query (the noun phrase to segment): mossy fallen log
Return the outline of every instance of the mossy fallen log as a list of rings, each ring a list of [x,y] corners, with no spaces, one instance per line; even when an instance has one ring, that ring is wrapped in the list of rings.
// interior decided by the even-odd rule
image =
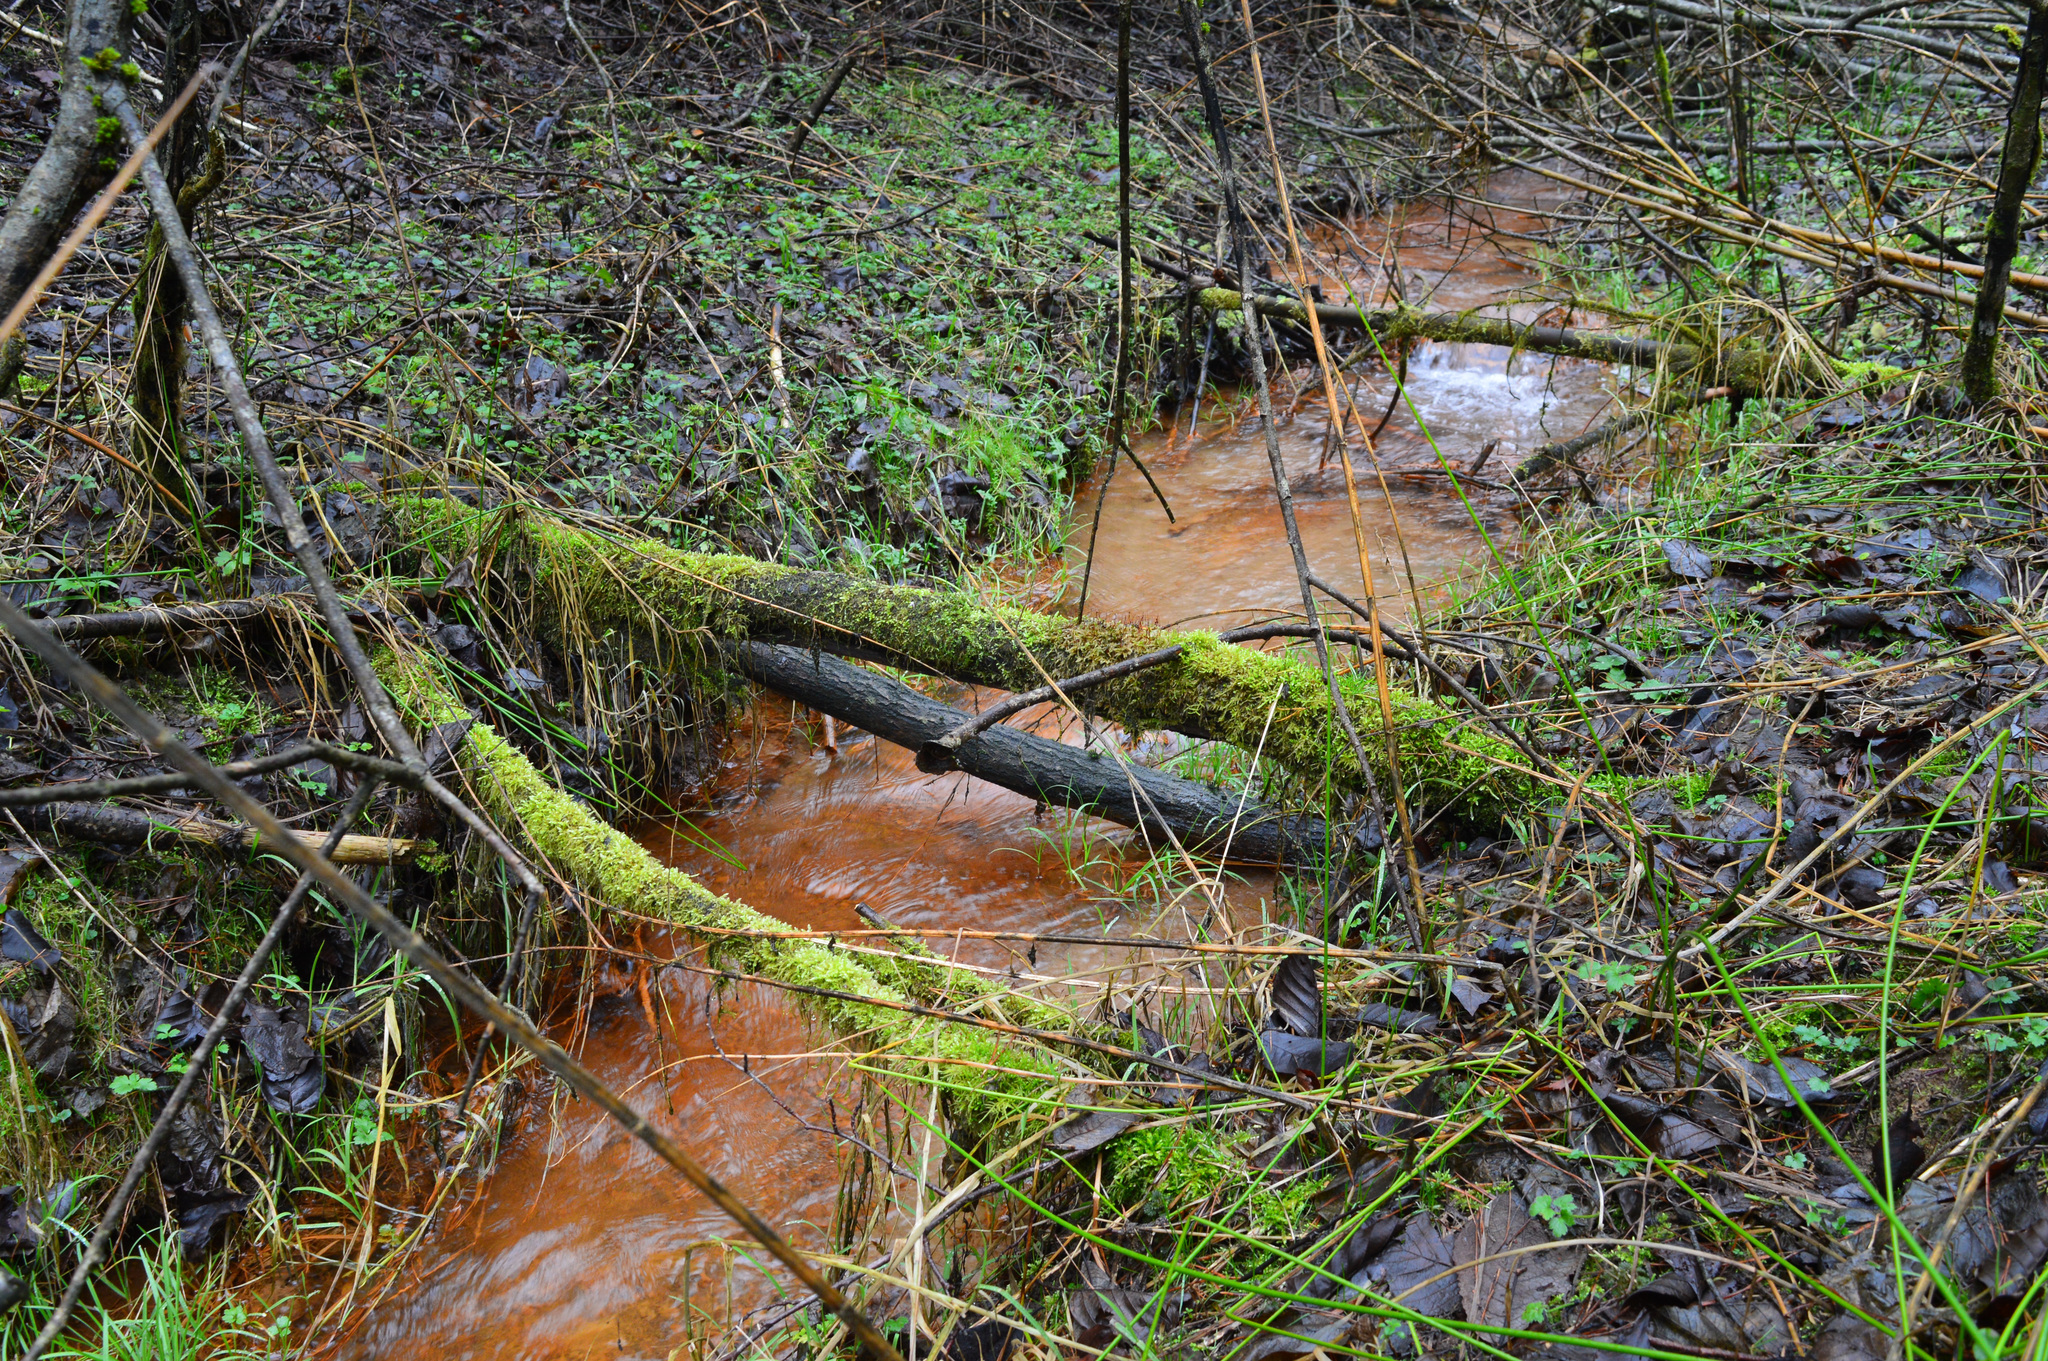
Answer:
[[[850,1044],[893,1065],[924,1065],[947,1090],[949,1112],[963,1127],[978,1131],[1042,1106],[1049,1111],[1059,1092],[1055,1078],[1087,1073],[1079,1062],[1038,1046],[962,1024],[939,1021],[876,1003],[922,1002],[1004,1023],[1056,1030],[1073,1027],[1073,1014],[1045,1002],[1001,989],[981,976],[914,949],[855,953],[826,942],[774,938],[795,926],[708,890],[683,871],[667,867],[550,780],[490,725],[479,722],[468,728],[458,754],[480,807],[539,860],[600,907],[617,906],[701,935],[712,963],[719,968],[816,991],[802,995],[804,1008]],[[430,725],[472,718],[427,660],[385,651],[376,664],[386,686],[413,722]]]
[[[1157,629],[1094,618],[1081,621],[988,602],[964,591],[884,584],[829,572],[784,567],[741,556],[685,552],[647,539],[572,525],[520,506],[484,514],[446,498],[400,498],[390,502],[391,520],[413,541],[453,563],[470,554],[525,570],[531,600],[564,647],[594,646],[610,634],[655,648],[655,664],[713,666],[718,645],[739,640],[786,643],[1014,692],[1179,644],[1181,652],[1170,661],[1090,690],[1080,700],[1089,710],[1135,733],[1164,729],[1257,751],[1311,781],[1352,789],[1364,784],[1355,753],[1340,733],[1328,688],[1312,662],[1223,642],[1214,633]],[[1511,746],[1433,702],[1396,689],[1393,706],[1404,780],[1424,796],[1482,807],[1514,804],[1528,793]],[[1348,706],[1356,717],[1380,712],[1369,671],[1339,676]],[[1365,747],[1376,760],[1385,743],[1368,740]]]
[[[1324,328],[1365,330],[1385,344],[1415,338],[1452,343],[1480,343],[1658,371],[1675,381],[1705,388],[1726,387],[1739,396],[1819,395],[1897,375],[1899,371],[1869,364],[1836,363],[1817,350],[1773,350],[1750,344],[1711,347],[1576,328],[1543,325],[1461,313],[1432,313],[1404,305],[1373,311],[1318,302],[1315,314]],[[1307,306],[1295,298],[1253,294],[1252,304],[1261,315],[1307,323]],[[1223,316],[1241,312],[1242,300],[1238,291],[1213,286],[1199,292],[1200,305]]]

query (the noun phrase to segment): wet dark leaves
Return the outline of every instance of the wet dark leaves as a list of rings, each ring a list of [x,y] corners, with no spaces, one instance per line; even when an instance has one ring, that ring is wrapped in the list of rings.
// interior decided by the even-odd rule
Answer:
[[[75,1047],[79,1013],[60,980],[52,977],[46,986],[26,990],[17,998],[0,999],[0,1005],[22,1043],[26,1063],[38,1075],[47,1079],[61,1078],[77,1066]]]
[[[505,688],[510,694],[545,696],[548,689],[547,681],[529,667],[512,667],[506,671],[502,679]]]
[[[979,527],[985,506],[985,494],[990,490],[991,482],[987,477],[956,471],[943,475],[938,482],[941,510],[948,520],[964,522],[971,531]]]
[[[1703,1156],[1728,1142],[1705,1126],[1678,1114],[1664,1113],[1657,1117],[1651,1128],[1648,1141],[1653,1151],[1669,1160],[1684,1161]]]
[[[1049,1141],[1049,1147],[1056,1152],[1069,1155],[1086,1153],[1102,1147],[1137,1123],[1142,1117],[1139,1112],[1119,1110],[1089,1110],[1081,1113],[1055,1129]]]
[[[1875,627],[1881,623],[1881,613],[1870,603],[1857,601],[1831,607],[1821,615],[1819,623],[1826,627],[1857,630]]]
[[[1994,605],[2011,593],[2003,565],[1995,560],[1979,556],[1974,558],[1958,575],[1953,584],[1955,590]]]
[[[1706,580],[1713,575],[1712,561],[1707,552],[1698,546],[1686,540],[1666,540],[1663,545],[1663,552],[1672,575],[1682,580]]]
[[[1402,1306],[1418,1314],[1434,1318],[1455,1317],[1462,1309],[1452,1247],[1427,1214],[1418,1214],[1408,1220],[1401,1233],[1364,1274],[1365,1281]],[[1386,1349],[1396,1356],[1413,1355],[1418,1345],[1408,1323],[1391,1324],[1385,1332]]]
[[[153,1024],[146,1038],[151,1044],[178,1049],[187,1049],[197,1045],[209,1027],[209,1020],[201,1012],[194,998],[183,990],[173,989],[164,996],[156,1012]]]
[[[1436,1092],[1436,1078],[1432,1074],[1391,1103],[1391,1109],[1374,1117],[1374,1131],[1383,1136],[1413,1138],[1419,1136],[1426,1127],[1425,1120],[1441,1111],[1441,1103]]]
[[[1469,1218],[1453,1236],[1452,1250],[1460,1269],[1457,1278],[1467,1320],[1477,1326],[1522,1327],[1532,1311],[1570,1290],[1587,1251],[1581,1246],[1540,1250],[1552,1239],[1547,1227],[1532,1217],[1518,1190],[1505,1189]]]
[[[1624,1298],[1626,1304],[1642,1306],[1682,1306],[1692,1304],[1699,1300],[1705,1282],[1696,1262],[1682,1257],[1672,1271],[1642,1283]]]
[[[181,1108],[172,1122],[171,1133],[157,1160],[159,1178],[169,1195],[182,1249],[189,1260],[197,1260],[209,1250],[223,1221],[245,1209],[254,1200],[253,1190],[242,1190],[235,1181],[235,1166],[224,1154],[213,1120],[197,1099]]]
[[[24,913],[16,908],[9,908],[0,919],[0,957],[28,965],[40,974],[48,975],[62,960],[61,953],[40,934]]]
[[[1884,1361],[1888,1354],[1890,1340],[1885,1333],[1853,1314],[1843,1313],[1824,1326],[1809,1350],[1810,1361]]]
[[[0,1186],[0,1254],[17,1254],[35,1247],[41,1242],[41,1234],[30,1218],[27,1205],[18,1185]]]
[[[1841,896],[1854,906],[1866,908],[1874,906],[1880,899],[1887,884],[1887,876],[1881,871],[1869,866],[1858,866],[1843,873],[1837,881]]]
[[[1784,1352],[1791,1338],[1783,1315],[1758,1291],[1725,1299],[1707,1298],[1696,1304],[1651,1306],[1654,1335],[1689,1347],[1742,1354],[1766,1355]]]
[[[1852,554],[1844,552],[1834,547],[1821,547],[1815,549],[1810,559],[1811,564],[1816,572],[1836,582],[1859,583],[1864,577],[1864,563]]]
[[[1414,1034],[1430,1034],[1438,1028],[1438,1018],[1432,1013],[1410,1010],[1379,1003],[1370,1003],[1360,1008],[1356,1017],[1358,1024],[1393,1031]]]
[[[1714,1065],[1726,1076],[1737,1091],[1751,1101],[1759,1101],[1779,1109],[1791,1109],[1799,1103],[1773,1064],[1741,1057],[1726,1050],[1715,1050],[1711,1056]],[[1797,1085],[1801,1094],[1809,1104],[1834,1100],[1834,1093],[1825,1070],[1810,1060],[1780,1055],[1787,1076]]]
[[[325,1075],[318,1053],[309,1045],[304,1021],[296,1016],[261,1003],[248,1003],[242,1027],[242,1044],[261,1066],[263,1095],[271,1107],[282,1112],[302,1114],[314,1110],[324,1092]]]
[[[987,1319],[973,1324],[957,1327],[948,1338],[941,1354],[945,1361],[1006,1361],[1018,1336],[1018,1330],[1010,1324],[999,1319]]]
[[[1358,1275],[1404,1231],[1404,1222],[1393,1214],[1380,1214],[1357,1226],[1322,1264],[1323,1274],[1312,1276],[1300,1293],[1327,1299],[1338,1287],[1338,1278],[1348,1279]]]
[[[1991,1280],[1987,1282],[1996,1298],[2018,1301],[2048,1260],[2048,1205],[2037,1203],[2030,1219],[2008,1240]]]
[[[475,725],[475,719],[464,719],[437,724],[428,735],[422,749],[422,757],[431,773],[442,774],[453,769],[456,757],[468,733]]]
[[[1350,1060],[1353,1050],[1351,1042],[1331,1040],[1313,1035],[1298,1035],[1275,1029],[1261,1031],[1258,1040],[1260,1052],[1269,1067],[1280,1076],[1308,1075],[1327,1076],[1340,1071]]]
[[[1165,1308],[1155,1307],[1155,1300],[1145,1292],[1116,1285],[1112,1277],[1091,1259],[1084,1258],[1081,1266],[1082,1286],[1067,1296],[1068,1313],[1075,1340],[1087,1346],[1104,1347],[1120,1339],[1142,1349],[1150,1337],[1155,1321],[1172,1321],[1159,1316],[1174,1313],[1169,1298]]]
[[[1280,1024],[1297,1036],[1314,1036],[1323,1033],[1323,1007],[1320,989],[1320,964],[1316,956],[1304,953],[1286,955],[1274,973],[1272,983],[1273,1006]]]
[[[1923,1129],[1911,1112],[1893,1118],[1887,1127],[1883,1145],[1873,1150],[1868,1176],[1872,1184],[1889,1192],[1895,1186],[1910,1180],[1927,1160],[1927,1151],[1916,1141]]]
[[[1297,1309],[1268,1325],[1262,1337],[1243,1353],[1244,1361],[1280,1361],[1284,1358],[1306,1357],[1331,1344],[1342,1341],[1351,1330],[1355,1319],[1350,1313],[1330,1310]]]
[[[1452,979],[1449,990],[1452,996],[1465,1011],[1468,1016],[1474,1016],[1495,999],[1495,993],[1471,978],[1460,975]]]

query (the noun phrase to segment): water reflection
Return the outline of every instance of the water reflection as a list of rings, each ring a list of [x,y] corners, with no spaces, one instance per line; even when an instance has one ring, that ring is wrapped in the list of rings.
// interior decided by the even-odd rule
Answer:
[[[1448,494],[1437,454],[1462,472],[1492,445],[1479,476],[1498,479],[1541,444],[1577,434],[1602,419],[1609,402],[1603,366],[1483,345],[1421,343],[1408,356],[1404,394],[1385,371],[1351,377],[1353,397],[1370,430],[1386,420],[1375,441],[1386,492],[1361,453],[1354,453],[1365,539],[1379,593],[1397,615],[1486,557],[1475,519],[1496,536],[1512,535],[1511,500],[1480,495],[1471,507]],[[1263,429],[1250,396],[1231,394],[1206,405],[1190,440],[1187,414],[1134,442],[1134,449],[1166,490],[1178,523],[1169,525],[1146,483],[1126,465],[1112,481],[1103,509],[1089,588],[1090,611],[1136,622],[1193,622],[1219,628],[1301,608],[1299,592],[1273,489]],[[1397,271],[1407,301],[1437,312],[1488,306],[1530,320],[1542,304],[1520,300],[1539,279],[1505,233],[1531,234],[1542,226],[1540,182],[1502,177],[1489,186],[1490,197],[1517,208],[1419,206],[1393,221],[1322,235],[1323,259],[1337,261],[1319,280],[1327,298],[1374,307],[1387,303]],[[1340,463],[1326,452],[1329,416],[1319,376],[1305,368],[1275,380],[1276,427],[1307,556],[1315,573],[1351,593],[1364,588]],[[1070,537],[1068,607],[1076,596],[1100,483],[1091,482],[1080,495]]]

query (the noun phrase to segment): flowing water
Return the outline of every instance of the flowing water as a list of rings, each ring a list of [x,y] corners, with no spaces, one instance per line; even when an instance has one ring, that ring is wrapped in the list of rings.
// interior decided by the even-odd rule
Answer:
[[[1513,533],[1509,501],[1483,496],[1471,506],[1446,493],[1438,453],[1461,473],[1493,442],[1479,476],[1492,481],[1546,442],[1574,436],[1601,419],[1608,402],[1602,366],[1482,345],[1423,343],[1408,356],[1405,400],[1383,371],[1353,379],[1352,396],[1370,431],[1387,415],[1374,450],[1388,485],[1383,493],[1371,458],[1354,449],[1362,526],[1379,594],[1397,615],[1410,607],[1414,588],[1427,600],[1482,559],[1487,551],[1474,519],[1498,540]],[[1192,441],[1187,412],[1134,442],[1133,449],[1161,484],[1176,520],[1170,525],[1150,487],[1127,463],[1113,477],[1103,508],[1088,588],[1089,610],[1128,620],[1224,628],[1301,609],[1301,597],[1274,492],[1265,434],[1249,395],[1228,394],[1205,404]],[[1397,272],[1406,300],[1431,312],[1504,304],[1517,319],[1532,320],[1542,305],[1515,301],[1536,282],[1512,237],[1542,228],[1545,197],[1535,177],[1500,176],[1488,188],[1494,206],[1425,204],[1388,221],[1366,221],[1321,237],[1319,282],[1327,301],[1385,306]],[[1364,587],[1341,461],[1324,452],[1330,420],[1319,375],[1306,368],[1275,383],[1276,431],[1307,556],[1318,576],[1361,599]],[[1077,582],[1087,559],[1099,478],[1082,489],[1069,554],[1069,578]]]
[[[527,1100],[481,1192],[440,1227],[393,1290],[334,1354],[350,1358],[659,1358],[777,1298],[724,1218],[588,1105]],[[1040,813],[1032,801],[956,775],[924,777],[904,752],[851,733],[832,751],[771,697],[734,734],[699,814],[643,833],[648,849],[708,884],[799,927],[860,930],[860,902],[900,926],[1097,934],[1150,925],[1117,920],[1121,906],[1067,870],[1070,858],[1114,862],[1120,842],[1087,820]],[[595,972],[585,1008],[567,998],[557,1032],[597,1074],[676,1134],[740,1196],[803,1244],[825,1243],[838,1181],[833,1127],[848,1122],[847,1093],[831,1091],[832,1063],[809,1056],[819,1041],[777,996],[750,986],[717,994],[702,974],[618,960]],[[1300,609],[1257,419],[1212,402],[1189,441],[1185,416],[1136,446],[1173,501],[1179,523],[1169,528],[1142,480],[1127,470],[1111,483],[1096,549],[1089,609],[1125,618],[1223,625]],[[1597,368],[1481,347],[1421,345],[1408,360],[1407,391],[1441,452],[1462,468],[1487,441],[1500,441],[1488,468],[1507,469],[1539,443],[1581,431],[1605,405]],[[1408,299],[1440,311],[1507,300],[1534,281],[1500,234],[1540,226],[1528,187],[1495,181],[1492,192],[1521,188],[1529,211],[1480,211],[1480,224],[1433,206],[1322,242],[1342,257],[1324,276],[1325,295],[1379,303],[1394,259]],[[1361,458],[1361,502],[1380,592],[1398,609],[1412,577],[1425,595],[1485,551],[1467,508],[1439,489],[1390,476],[1394,516]],[[1340,465],[1318,466],[1327,416],[1314,382],[1278,430],[1311,563],[1332,582],[1362,587]],[[1092,947],[1056,950],[969,939],[934,944],[956,959],[1084,994],[1120,953]],[[1377,445],[1384,468],[1437,465],[1412,413],[1397,404]],[[1357,381],[1357,400],[1372,422],[1388,407],[1393,384],[1382,374]],[[683,945],[614,931],[613,944],[661,957]],[[1252,912],[1264,883],[1239,887]]]
[[[861,903],[897,927],[1102,935],[1131,925],[1067,869],[1077,852],[1113,871],[1123,829],[1038,808],[1034,801],[956,774],[933,778],[917,771],[908,752],[843,729],[836,752],[822,746],[823,729],[794,723],[787,704],[764,698],[732,735],[704,810],[685,823],[642,828],[643,845],[711,887],[802,927],[853,932],[870,926],[854,912]],[[753,1267],[746,1244],[721,1245],[731,1224],[607,1118],[580,1101],[556,1108],[534,1102],[524,1112],[483,1191],[411,1264],[418,1281],[394,1291],[337,1354],[366,1360],[430,1352],[440,1358],[662,1357],[744,1309],[774,1303],[776,1289]],[[747,985],[718,997],[703,974],[624,965],[598,971],[587,1025],[571,1047],[600,1077],[675,1132],[728,1185],[802,1244],[825,1243],[838,1179],[832,1125],[847,1123],[847,1102],[828,1091],[834,1064],[808,1056],[819,1039],[773,991]],[[936,938],[930,944],[951,958],[1084,995],[1100,985],[1091,972],[1124,962],[1124,951]],[[651,934],[614,936],[614,944],[662,958],[683,946]],[[1045,736],[1066,736],[1055,715],[1024,715]],[[1255,902],[1263,885],[1230,886]]]

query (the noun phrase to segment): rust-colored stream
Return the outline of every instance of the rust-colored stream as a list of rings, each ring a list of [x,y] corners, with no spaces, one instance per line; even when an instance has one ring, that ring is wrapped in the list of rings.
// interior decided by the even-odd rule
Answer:
[[[1370,430],[1393,408],[1376,442],[1393,509],[1364,453],[1354,451],[1363,527],[1379,593],[1396,615],[1410,608],[1411,579],[1427,598],[1486,556],[1474,511],[1497,541],[1514,533],[1505,506],[1483,496],[1470,508],[1448,493],[1443,477],[1402,478],[1397,469],[1439,470],[1437,450],[1462,473],[1488,442],[1498,442],[1479,475],[1496,478],[1545,442],[1576,435],[1600,419],[1608,401],[1601,366],[1479,345],[1422,343],[1409,355],[1405,402],[1385,372],[1355,379],[1354,399]],[[1193,442],[1186,411],[1132,444],[1164,489],[1177,521],[1170,525],[1145,480],[1125,462],[1110,484],[1095,545],[1088,610],[1135,622],[1186,623],[1222,628],[1301,610],[1300,594],[1274,493],[1263,429],[1249,394],[1205,403]],[[1323,295],[1331,301],[1385,306],[1396,267],[1407,301],[1431,311],[1456,311],[1514,301],[1536,281],[1510,236],[1541,228],[1542,180],[1522,175],[1496,177],[1488,187],[1491,200],[1525,208],[1420,205],[1389,221],[1367,221],[1321,236]],[[1362,594],[1363,584],[1340,460],[1323,453],[1329,422],[1319,376],[1304,368],[1275,383],[1276,428],[1306,552],[1315,572],[1341,589]],[[1077,498],[1065,598],[1071,610],[1088,550],[1099,478]],[[1536,304],[1510,307],[1520,319],[1534,318]]]
[[[754,1256],[719,1214],[585,1104],[526,1099],[486,1184],[403,1268],[406,1275],[334,1353],[358,1361],[388,1358],[661,1358],[773,1301],[777,1289],[749,1265]],[[1038,812],[1030,801],[959,776],[924,777],[900,750],[848,735],[835,754],[768,698],[733,736],[703,811],[684,825],[647,829],[642,841],[669,862],[795,926],[858,930],[857,902],[904,926],[1094,932],[1133,926],[1066,870],[1063,841],[1115,850],[1106,828]],[[616,964],[595,973],[586,1025],[573,1027],[574,1006],[559,1007],[558,1032],[599,1075],[665,1124],[742,1197],[802,1242],[823,1243],[838,1186],[834,1139],[802,1126],[846,1119],[844,1102],[828,1107],[829,1062],[804,1057],[819,1041],[779,998],[749,987],[717,996],[701,974]],[[1183,417],[1138,446],[1171,497],[1181,524],[1169,529],[1141,480],[1127,469],[1112,484],[1096,554],[1090,609],[1130,618],[1227,624],[1300,607],[1256,419],[1207,411],[1191,444]],[[1536,444],[1584,429],[1604,403],[1597,369],[1475,347],[1423,345],[1410,357],[1408,389],[1443,453],[1463,467],[1486,440],[1502,441],[1489,467],[1508,468]],[[1533,282],[1525,266],[1468,222],[1425,207],[1392,224],[1363,223],[1348,261],[1325,279],[1326,295],[1381,300],[1387,272],[1373,261],[1393,237],[1409,300],[1448,310],[1499,301]],[[1360,584],[1340,466],[1317,467],[1326,417],[1314,382],[1279,431],[1312,563],[1335,582]],[[1425,593],[1483,551],[1464,506],[1440,491],[1390,479],[1408,564]],[[965,962],[1062,978],[1106,963],[1106,951],[1040,949],[1035,959],[997,942],[936,943]],[[1381,492],[1361,459],[1361,497],[1382,595],[1407,591],[1407,574]],[[1437,464],[1409,412],[1397,408],[1378,446],[1385,466]],[[1358,382],[1359,405],[1376,421],[1393,389],[1384,374]],[[1530,214],[1496,213],[1496,225],[1518,232],[1539,224]]]
[[[664,1358],[690,1338],[777,1298],[743,1241],[724,1251],[730,1223],[588,1104],[527,1102],[484,1190],[406,1268],[410,1275],[337,1352],[348,1358]],[[843,731],[837,753],[822,748],[822,730],[794,725],[786,704],[767,698],[731,736],[705,811],[684,823],[642,829],[643,845],[710,886],[802,927],[859,931],[861,902],[897,926],[1091,934],[1128,929],[1118,904],[1102,901],[1067,870],[1067,849],[1115,861],[1123,829],[1038,809],[1033,801],[957,775],[925,777],[902,749]],[[671,968],[644,975],[630,964],[598,970],[588,1029],[556,1028],[592,1069],[678,1134],[735,1192],[804,1243],[824,1243],[838,1182],[833,1140],[799,1122],[828,1127],[847,1110],[826,1105],[832,1063],[805,1057],[821,1040],[770,990],[748,986],[716,998],[705,976]],[[1113,952],[1093,947],[1028,946],[936,939],[932,946],[965,963],[1051,979],[1044,986],[1085,991]],[[682,946],[647,934],[620,943],[661,955]],[[1257,901],[1259,885],[1232,891]]]

